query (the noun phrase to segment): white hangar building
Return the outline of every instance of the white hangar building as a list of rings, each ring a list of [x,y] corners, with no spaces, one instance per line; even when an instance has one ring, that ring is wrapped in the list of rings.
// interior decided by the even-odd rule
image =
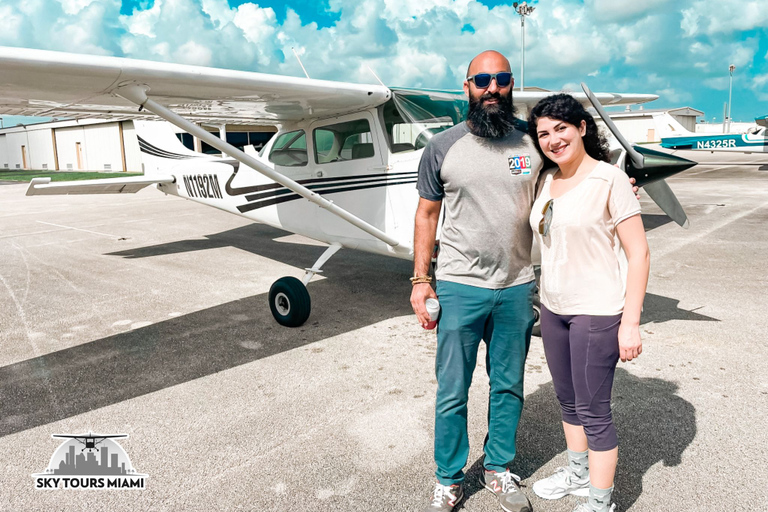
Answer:
[[[704,112],[688,107],[684,107],[672,109],[645,109],[641,106],[635,110],[630,110],[629,105],[626,110],[621,112],[610,112],[609,114],[619,130],[629,141],[635,143],[660,142],[660,136],[657,132],[652,115],[656,113],[662,113],[667,112],[680,122],[682,126],[692,132],[696,132],[696,123],[697,117],[703,116]]]
[[[0,166],[6,169],[130,171],[141,172],[141,158],[138,142],[132,121],[108,122],[97,120],[82,120],[78,121],[61,121],[28,125],[21,125],[0,130]]]
[[[34,170],[144,172],[139,143],[133,121],[111,121],[83,119],[79,120],[55,121],[0,129],[0,169],[27,169]],[[217,128],[215,133],[225,137],[229,143],[241,148],[251,144],[257,149],[264,145],[275,132],[273,127],[235,125]],[[215,149],[185,133],[178,133],[177,129],[168,123],[160,122],[167,125],[184,145],[192,149],[208,153],[219,153]]]

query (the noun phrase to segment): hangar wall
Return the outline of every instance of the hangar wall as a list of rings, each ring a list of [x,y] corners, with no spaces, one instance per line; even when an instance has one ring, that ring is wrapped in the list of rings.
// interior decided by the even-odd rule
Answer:
[[[121,121],[81,120],[77,121],[58,121],[0,129],[0,168],[13,169],[79,171],[123,171],[140,173],[145,171],[136,130],[133,121]],[[249,144],[265,144],[275,131],[273,127],[241,126],[227,126],[227,141],[238,147]],[[171,128],[168,133],[176,141],[177,136]],[[194,143],[189,135],[189,144]]]
[[[142,172],[140,149],[132,121],[115,122],[85,121],[66,121],[14,127],[0,131],[0,167],[10,169],[110,171]]]

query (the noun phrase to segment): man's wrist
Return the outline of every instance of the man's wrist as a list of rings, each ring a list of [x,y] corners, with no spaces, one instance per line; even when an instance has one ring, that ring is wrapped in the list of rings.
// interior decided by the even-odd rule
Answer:
[[[433,281],[431,276],[427,274],[422,274],[424,275],[414,275],[414,276],[410,278],[412,285],[425,284],[429,284]]]

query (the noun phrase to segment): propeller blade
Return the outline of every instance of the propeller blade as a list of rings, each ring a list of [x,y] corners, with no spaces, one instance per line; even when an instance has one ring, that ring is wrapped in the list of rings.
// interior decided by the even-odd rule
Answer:
[[[666,181],[662,179],[645,185],[643,188],[662,210],[674,221],[682,227],[688,229],[689,223],[687,216],[678,200]]]
[[[647,148],[635,147],[627,141],[618,129],[597,99],[585,83],[581,83],[582,89],[605,124],[626,152],[626,158],[618,158],[628,175],[633,178],[638,186],[642,186],[656,203],[671,219],[684,228],[689,228],[689,221],[680,203],[664,179],[696,165],[698,163],[683,158]]]
[[[634,165],[638,169],[644,168],[644,159],[624,137],[613,122],[611,118],[603,108],[601,103],[597,99],[586,84],[582,82],[581,86],[587,97],[606,125],[620,144],[624,149]]]

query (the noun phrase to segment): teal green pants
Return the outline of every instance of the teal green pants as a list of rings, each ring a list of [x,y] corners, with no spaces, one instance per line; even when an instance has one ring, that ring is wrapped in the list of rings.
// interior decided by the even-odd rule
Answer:
[[[524,399],[523,382],[525,361],[530,343],[531,331],[534,321],[532,304],[535,282],[497,290],[481,288],[439,280],[436,291],[441,307],[437,330],[436,374],[438,385],[436,402],[434,458],[437,466],[436,477],[443,486],[463,482],[469,451],[467,416],[468,394],[481,340],[486,342],[486,368],[490,381],[488,429],[484,445],[484,465],[487,470],[505,471],[516,455],[516,434]]]

